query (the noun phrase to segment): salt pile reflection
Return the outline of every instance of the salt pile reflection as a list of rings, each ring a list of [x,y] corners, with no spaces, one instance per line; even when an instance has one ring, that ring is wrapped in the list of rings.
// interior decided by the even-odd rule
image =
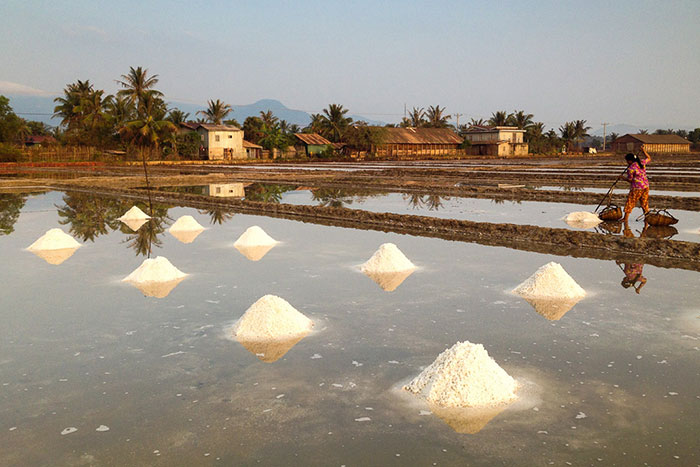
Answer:
[[[268,235],[263,229],[258,226],[252,226],[245,231],[237,240],[234,244],[234,247],[250,261],[258,261],[264,257],[278,242]]]
[[[474,434],[480,431],[494,418],[511,405],[512,402],[492,407],[479,407],[475,408],[471,407],[463,408],[447,407],[443,407],[433,404],[429,405],[431,412],[438,417],[448,425],[456,432],[462,434]]]
[[[77,249],[81,246],[75,239],[58,228],[55,228],[48,231],[28,247],[27,250],[43,259],[48,263],[54,265],[58,265],[62,263],[74,254]]]
[[[170,234],[182,243],[188,244],[193,242],[204,230],[204,227],[199,224],[192,216],[186,215],[180,217],[169,229]]]

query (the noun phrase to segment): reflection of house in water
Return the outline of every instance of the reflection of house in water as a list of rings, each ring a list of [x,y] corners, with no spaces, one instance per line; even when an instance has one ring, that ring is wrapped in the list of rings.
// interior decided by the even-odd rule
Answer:
[[[244,184],[242,183],[230,183],[226,184],[209,184],[206,190],[206,195],[214,197],[236,197],[241,198],[245,197]]]
[[[521,130],[516,127],[506,126],[485,126],[473,125],[463,135],[470,144],[466,149],[468,155],[512,156],[527,155],[529,149],[528,144],[523,141],[525,130]]]

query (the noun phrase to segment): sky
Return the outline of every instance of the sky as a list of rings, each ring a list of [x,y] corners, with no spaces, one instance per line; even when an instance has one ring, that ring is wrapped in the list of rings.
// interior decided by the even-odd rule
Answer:
[[[700,127],[700,0],[663,0],[419,1],[192,1],[166,0],[73,1],[3,0],[0,5],[0,94],[61,94],[66,84],[87,79],[110,94],[117,90],[116,80],[131,67],[142,66],[159,76],[158,87],[169,100],[203,105],[209,99],[220,99],[231,104],[248,104],[264,98],[278,99],[288,107],[317,113],[332,103],[342,104],[351,113],[389,122],[400,121],[406,107],[444,106],[450,114],[461,113],[461,124],[471,118],[488,118],[496,110],[524,110],[551,127],[568,120],[585,119],[596,129],[602,121],[654,128]]]

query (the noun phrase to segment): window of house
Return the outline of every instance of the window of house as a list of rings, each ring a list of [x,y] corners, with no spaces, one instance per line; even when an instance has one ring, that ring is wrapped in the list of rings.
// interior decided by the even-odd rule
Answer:
[[[215,141],[218,142],[220,141],[220,137],[219,135],[215,135]]]
[[[232,135],[228,135],[228,138],[231,139],[232,139]]]

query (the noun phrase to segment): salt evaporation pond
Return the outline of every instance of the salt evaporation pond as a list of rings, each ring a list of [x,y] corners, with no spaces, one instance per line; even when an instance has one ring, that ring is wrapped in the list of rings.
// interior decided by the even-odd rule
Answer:
[[[579,224],[569,225],[562,219],[570,213],[583,211],[594,212],[596,204],[555,203],[551,202],[498,200],[461,197],[430,196],[417,194],[382,192],[362,192],[337,189],[310,189],[306,187],[296,188],[290,185],[256,183],[246,186],[246,198],[298,205],[340,206],[376,212],[383,212],[465,220],[480,222],[524,224],[545,227],[594,231],[595,227],[582,228]],[[657,236],[666,237],[671,233],[674,240],[700,242],[700,212],[674,209],[669,211],[680,220],[670,231],[655,232]],[[641,236],[644,226],[643,221],[635,221],[642,213],[641,208],[637,207],[631,214],[629,223],[630,235]],[[164,191],[181,191],[205,194],[205,186],[185,186],[181,187],[164,187]],[[602,230],[607,226],[598,227],[598,231],[622,236],[623,231],[621,223],[618,230]],[[652,195],[650,203],[652,208],[663,208],[664,206],[654,204]],[[676,192],[668,192],[676,197]]]
[[[217,464],[230,465],[530,465],[534,463],[562,465],[698,465],[697,433],[700,428],[700,328],[689,323],[700,318],[700,272],[643,266],[646,283],[639,293],[620,285],[625,275],[615,262],[540,254],[460,242],[334,227],[240,214],[213,224],[214,214],[187,208],[169,208],[151,257],[165,256],[190,276],[161,300],[145,296],[120,280],[144,261],[129,240],[146,233],[123,231],[118,224],[85,241],[85,224],[68,222],[60,227],[87,245],[62,265],[50,265],[23,249],[66,216],[59,216],[63,193],[27,196],[10,228],[5,225],[0,236],[0,279],[4,286],[0,306],[0,465],[88,464],[165,465]],[[492,358],[517,380],[532,382],[531,393],[474,429],[462,429],[442,413],[433,414],[400,396],[401,387],[455,342],[481,342]],[[315,322],[314,330],[275,362],[264,362],[224,334],[249,305],[265,294],[279,295]],[[556,322],[541,316],[523,299],[508,292],[550,260],[560,264],[588,294]],[[395,243],[422,270],[391,293],[386,293],[354,267],[386,242]],[[284,246],[257,263],[249,261],[232,247],[230,241],[251,225],[284,234]],[[183,244],[166,232],[168,226],[182,215],[190,215],[209,230],[192,244]]]

